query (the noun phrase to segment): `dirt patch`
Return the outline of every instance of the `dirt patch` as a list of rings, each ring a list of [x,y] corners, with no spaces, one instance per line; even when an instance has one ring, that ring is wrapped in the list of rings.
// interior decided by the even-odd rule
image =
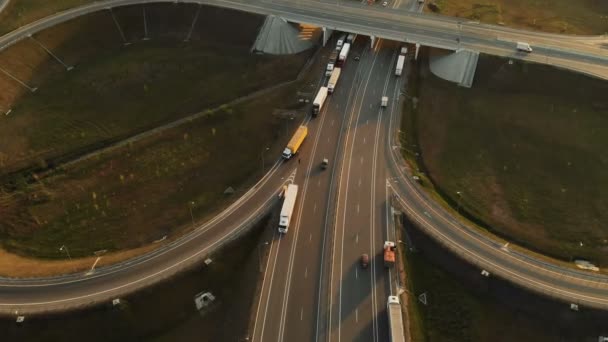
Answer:
[[[97,257],[80,258],[71,260],[47,260],[24,257],[8,252],[4,249],[0,249],[0,276],[18,278],[46,277],[72,273],[89,271],[97,259]],[[146,253],[151,251],[158,246],[151,245],[125,251],[103,254],[96,265],[96,267],[100,267],[113,264],[120,261],[129,259]]]
[[[456,1],[450,0],[435,0],[428,3],[427,10],[450,16],[455,16],[488,23],[504,25],[549,32],[569,34],[598,35],[608,32],[608,2],[600,0],[581,0],[577,1],[565,0],[460,0]]]

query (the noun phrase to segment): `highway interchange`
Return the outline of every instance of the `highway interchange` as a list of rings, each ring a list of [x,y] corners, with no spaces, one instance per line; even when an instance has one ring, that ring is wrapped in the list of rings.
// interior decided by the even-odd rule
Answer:
[[[379,255],[384,239],[394,238],[390,229],[392,198],[420,228],[438,240],[455,253],[495,275],[508,279],[526,288],[584,306],[608,309],[608,277],[572,269],[564,265],[549,263],[545,259],[503,248],[504,242],[483,234],[461,222],[427,195],[412,181],[399,152],[399,144],[395,140],[400,118],[400,90],[406,80],[393,76],[393,69],[398,43],[377,39],[372,48],[367,37],[361,37],[353,52],[361,57],[359,62],[349,60],[336,91],[330,98],[320,117],[307,122],[310,134],[298,159],[285,163],[277,162],[257,185],[220,215],[202,225],[194,232],[152,253],[125,263],[105,268],[90,276],[77,274],[47,279],[0,279],[0,313],[30,313],[73,308],[105,301],[169,277],[185,267],[201,262],[209,252],[246,229],[249,223],[269,210],[278,201],[277,192],[286,181],[292,180],[301,186],[295,221],[288,234],[272,241],[252,337],[256,341],[278,340],[386,341],[387,337],[385,307],[387,296],[398,291],[393,279],[383,267]],[[413,15],[397,9],[368,9],[340,2],[341,6],[320,2],[300,1],[296,3],[255,0],[246,2],[213,0],[200,2],[243,8],[258,13],[262,11],[289,16],[294,20],[337,23],[356,32],[376,27],[386,27],[378,37],[409,39],[403,33],[413,30],[409,37],[457,47],[454,36],[458,35],[463,46],[501,55],[513,55],[513,47],[507,43],[525,36],[531,44],[540,46],[529,59],[554,64],[566,63],[578,70],[602,76],[608,68],[602,37],[568,38],[476,24],[464,24],[454,20]],[[0,38],[0,46],[5,47],[46,27],[108,6],[142,2],[117,0],[95,3],[27,26]],[[362,270],[356,266],[361,253],[369,253],[372,259],[369,269]],[[380,97],[385,94],[390,97],[389,106],[382,110],[379,105]],[[504,40],[484,38],[484,34],[499,31]],[[357,19],[368,13],[363,25],[348,23],[347,18]],[[330,167],[323,171],[319,168],[321,158],[330,158]]]

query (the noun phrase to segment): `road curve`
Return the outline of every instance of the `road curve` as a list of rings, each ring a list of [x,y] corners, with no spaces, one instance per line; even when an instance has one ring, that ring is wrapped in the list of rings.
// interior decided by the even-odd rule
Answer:
[[[188,2],[206,4],[238,9],[261,14],[277,14],[290,20],[306,22],[357,32],[374,32],[379,37],[403,41],[417,40],[433,46],[473,48],[483,52],[569,67],[599,76],[608,75],[608,58],[604,49],[594,44],[585,43],[585,38],[578,39],[570,37],[563,39],[557,36],[458,21],[453,19],[417,14],[395,10],[333,5],[306,2],[299,4],[258,0],[193,0]],[[185,267],[203,259],[209,251],[235,236],[276,202],[276,192],[294,168],[277,163],[261,181],[245,195],[216,218],[202,225],[192,233],[155,252],[117,265],[99,269],[95,274],[87,277],[80,274],[54,278],[20,280],[0,279],[0,313],[29,313],[67,309],[103,301],[143,287],[168,277]],[[409,216],[426,231],[454,251],[480,267],[528,288],[573,302],[595,307],[608,308],[608,278],[553,265],[526,255],[500,249],[500,243],[457,221],[451,214],[434,202],[411,182],[403,167],[404,163],[389,142],[385,147],[388,167],[397,181],[390,185]],[[0,38],[0,51],[29,35],[62,22],[109,7],[143,3],[176,1],[109,0],[94,3],[62,12],[20,28]],[[523,37],[536,47],[535,53],[529,56],[513,55],[513,42]],[[392,118],[391,125],[396,130],[398,118]],[[455,44],[455,37],[461,37],[461,45]]]
[[[567,266],[549,262],[547,258],[535,257],[532,252],[523,253],[504,247],[505,242],[481,232],[469,223],[461,221],[432,198],[413,180],[404,160],[400,154],[400,146],[397,138],[400,118],[394,114],[391,120],[390,142],[386,147],[388,156],[386,162],[392,176],[390,184],[396,200],[413,223],[453,252],[473,264],[491,273],[535,292],[571,303],[575,303],[584,306],[608,310],[608,276],[574,269]]]

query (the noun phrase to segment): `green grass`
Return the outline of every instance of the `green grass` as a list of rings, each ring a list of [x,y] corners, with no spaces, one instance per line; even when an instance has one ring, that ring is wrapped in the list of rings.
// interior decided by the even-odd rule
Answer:
[[[421,342],[507,341],[553,341],[560,336],[554,336],[554,332],[548,332],[547,327],[534,320],[531,316],[517,312],[483,293],[475,292],[430,261],[422,253],[406,254],[406,265],[409,291],[417,295],[409,297],[410,303],[409,311],[412,335],[412,341]],[[427,299],[427,305],[421,304],[416,296],[422,293],[426,293]]]
[[[31,41],[15,47],[24,53],[19,62],[21,74],[31,73],[32,82],[40,84],[40,90],[33,94],[13,94],[14,112],[2,118],[0,141],[6,142],[5,154],[0,156],[0,164],[5,174],[0,210],[3,219],[0,228],[3,246],[12,252],[36,257],[61,258],[57,246],[68,245],[72,256],[85,256],[102,249],[115,250],[137,247],[190,228],[190,208],[195,219],[202,219],[234,199],[222,193],[229,185],[239,191],[260,174],[262,148],[269,145],[273,150],[286,139],[285,123],[274,111],[288,109],[302,117],[295,93],[308,87],[310,79],[232,106],[224,104],[239,97],[281,82],[294,79],[310,53],[280,57],[250,55],[248,50],[261,19],[243,13],[208,9],[201,12],[201,23],[194,31],[191,44],[175,43],[185,32],[169,30],[171,22],[180,22],[193,8],[188,6],[159,5],[149,7],[150,33],[155,39],[124,48],[116,38],[117,33],[103,25],[113,24],[107,13],[100,13],[45,33],[40,37],[77,68],[68,73],[52,61],[42,61],[37,53],[29,54]],[[131,135],[199,111],[206,113],[203,117],[68,167],[32,174],[32,167],[42,170]],[[116,12],[118,18],[126,21],[136,8],[126,8]],[[240,21],[239,28],[222,29],[221,21]],[[125,27],[125,36],[137,36],[139,28]],[[95,29],[105,33],[87,38]],[[65,35],[77,29],[71,39],[64,39]]]
[[[608,244],[608,230],[603,223],[608,220],[608,203],[604,192],[608,187],[606,144],[608,137],[601,128],[608,126],[608,104],[605,95],[608,90],[608,83],[577,74],[556,70],[549,67],[516,62],[512,66],[504,60],[484,56],[480,60],[473,89],[465,89],[437,78],[425,70],[420,73],[419,98],[416,110],[410,110],[405,119],[403,128],[408,144],[419,144],[423,155],[419,164],[433,183],[429,188],[437,192],[455,208],[459,207],[471,218],[495,233],[526,247],[565,260],[583,256],[603,266],[608,260],[604,251]],[[415,161],[406,153],[410,161]]]
[[[461,17],[486,23],[499,24],[542,31],[571,34],[603,34],[608,32],[608,2],[600,0],[582,0],[576,1],[564,0],[432,0],[440,14]],[[427,7],[427,11],[431,9],[432,5]]]
[[[295,93],[299,87],[295,85],[274,93],[232,107],[227,106],[204,117],[96,158],[82,162],[64,171],[58,171],[18,192],[14,192],[3,216],[2,230],[4,247],[16,253],[40,257],[61,257],[56,247],[67,243],[73,256],[83,256],[102,249],[115,250],[136,247],[183,230],[184,225],[189,227],[191,207],[195,219],[202,218],[233,199],[223,194],[228,185],[240,191],[248,179],[260,172],[262,146],[270,146],[289,137],[282,134],[283,122],[271,113],[278,108],[293,108],[297,105]]]
[[[50,47],[70,65],[77,65],[74,70],[67,72],[31,41],[27,40],[0,59],[8,69],[40,89],[35,93],[18,94],[24,89],[13,81],[5,78],[7,94],[16,88],[14,97],[6,99],[2,106],[14,109],[10,116],[3,117],[0,127],[0,140],[5,147],[0,162],[0,174],[56,162],[98,147],[103,144],[198,111],[215,106],[295,76],[306,57],[305,53],[294,57],[279,57],[252,55],[248,53],[249,44],[230,42],[230,31],[213,37],[214,32],[208,32],[206,24],[196,29],[197,34],[208,34],[185,44],[173,37],[156,38],[147,42],[136,41],[134,45],[124,48],[109,13],[103,12],[58,27],[40,35],[39,39]],[[251,16],[244,20],[238,15],[232,19],[242,21],[242,34],[250,42],[255,38],[255,30],[261,22],[259,17]],[[191,7],[166,5],[166,17],[171,22],[184,22],[188,16],[186,10]],[[199,20],[206,22],[220,12],[206,10]],[[149,8],[151,31],[161,24],[155,25],[154,8]],[[128,8],[116,11],[119,18],[127,12]],[[175,36],[186,36],[185,32],[178,31]]]

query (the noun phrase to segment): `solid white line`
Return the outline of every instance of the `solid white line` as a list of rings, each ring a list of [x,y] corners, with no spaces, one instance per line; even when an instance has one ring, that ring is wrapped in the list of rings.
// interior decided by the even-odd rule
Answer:
[[[305,280],[307,277],[308,271],[307,267],[305,269],[304,276]]]
[[[336,249],[337,235],[334,235],[333,239],[331,252],[329,298],[328,313],[328,340],[331,341],[333,306],[334,297],[333,299],[334,269],[335,257]],[[345,134],[344,142],[345,150],[347,150],[349,135],[351,130],[351,126],[354,114],[354,107],[350,112],[350,116],[348,120],[343,120],[339,140]],[[340,166],[338,188],[336,199],[337,206],[336,209],[336,217],[338,216],[340,203],[340,195],[342,187],[342,182],[341,178],[346,164],[346,162],[343,158]],[[353,99],[353,95],[356,96],[359,92],[360,84],[356,80],[356,75],[355,80],[352,84],[350,89],[346,107],[347,110]],[[321,309],[320,304],[320,298],[321,292],[319,292],[319,304],[317,308],[318,313],[316,317],[320,317],[319,313]],[[319,329],[319,321],[317,321],[317,331],[316,342],[318,342],[319,337],[318,333]],[[358,64],[354,74],[357,75],[362,64]],[[364,50],[361,55],[361,59],[365,55],[367,50]],[[326,215],[326,222],[328,221],[329,213],[329,208]],[[353,107],[356,105],[357,98],[355,98]],[[334,177],[332,174],[332,187],[333,185]],[[338,227],[337,220],[334,228]],[[338,172],[335,168],[333,172]],[[345,129],[347,133],[343,133]],[[338,150],[336,150],[337,155]]]
[[[286,321],[288,302],[289,304],[289,294],[292,277],[293,267],[299,234],[299,229],[308,188],[313,162],[315,159],[316,152],[324,122],[327,116],[327,110],[329,107],[331,99],[329,99],[328,102],[321,111],[321,122],[320,122],[316,132],[314,142],[306,172],[304,181],[302,197],[298,206],[298,214],[296,220],[294,229],[295,237],[291,248],[287,274],[287,283],[283,295],[283,302],[280,320],[278,340],[279,342],[283,341]]]
[[[271,244],[270,249],[270,255],[267,262],[266,269],[264,276],[262,287],[262,293],[258,306],[258,311],[256,314],[256,319],[254,325],[254,332],[253,336],[252,341],[255,341],[256,335],[255,333],[259,319],[258,318],[260,308],[263,297],[264,291],[264,285],[268,271],[268,265],[272,258],[273,260],[273,264],[272,269],[270,273],[270,280],[267,293],[265,306],[264,310],[260,335],[260,341],[264,341],[263,337],[264,333],[266,320],[272,287],[273,279],[275,272],[280,246],[281,238],[276,239],[279,231],[275,230]],[[272,248],[274,244],[273,243],[278,240],[276,247],[276,252],[273,259],[272,257]]]
[[[342,307],[343,267],[344,241],[344,236],[346,216],[346,209],[343,210],[342,227],[342,235],[340,253],[340,271],[339,275],[340,279],[339,294],[339,305],[338,334],[338,342],[340,342],[341,334]],[[350,145],[349,159],[349,167],[347,168],[346,187],[344,203],[344,208],[347,208],[348,198],[348,187],[350,179],[350,174],[353,152],[356,139],[356,135],[357,131],[355,126],[352,141]],[[367,79],[363,88],[362,94],[364,95],[370,80],[373,68],[376,62],[378,54],[376,52],[373,59],[372,64],[367,75]],[[363,96],[360,96],[361,101],[357,111],[356,122],[359,120],[363,103]],[[356,109],[356,102],[353,108],[353,113]],[[351,124],[353,118],[351,115]],[[347,147],[348,145],[348,139],[347,141]]]

